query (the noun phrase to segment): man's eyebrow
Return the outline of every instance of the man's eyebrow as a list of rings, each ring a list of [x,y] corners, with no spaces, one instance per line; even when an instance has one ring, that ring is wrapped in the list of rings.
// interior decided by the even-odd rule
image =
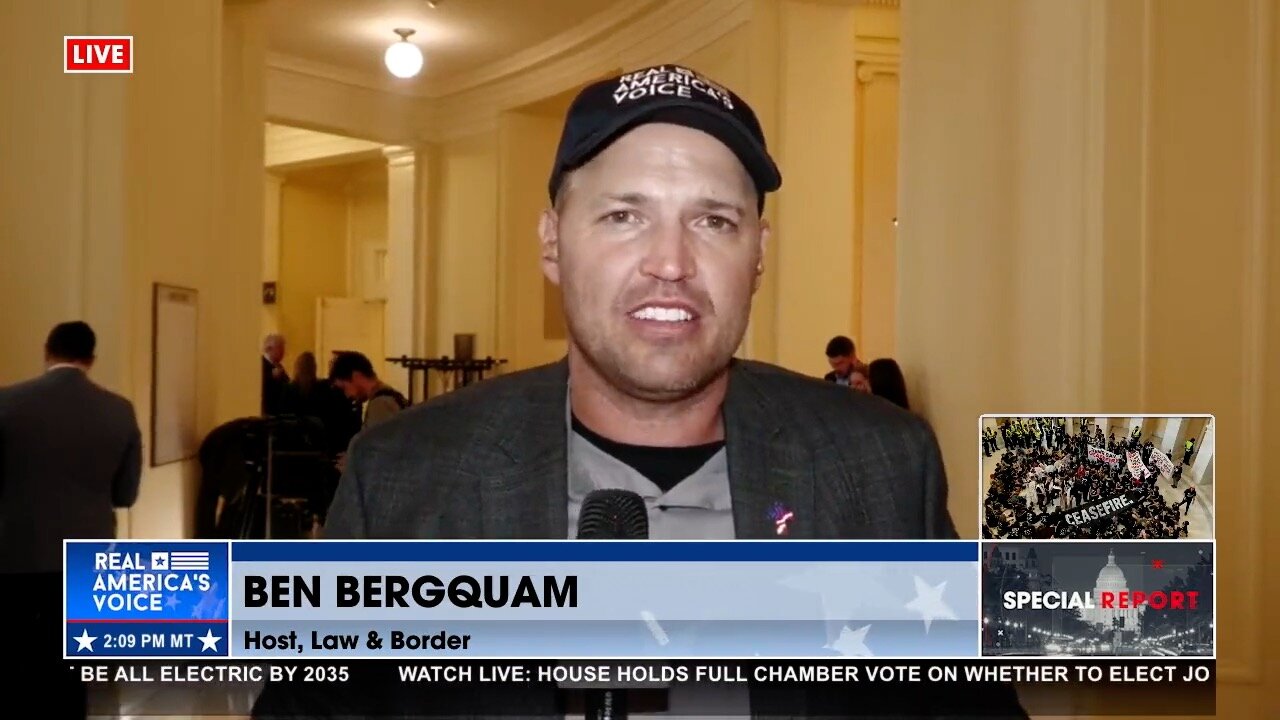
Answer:
[[[608,194],[600,196],[599,200],[603,202],[616,202],[631,205],[642,205],[649,201],[649,197],[642,193],[636,192]]]
[[[745,208],[740,204],[708,197],[698,198],[694,204],[700,209],[708,211],[730,211],[742,215],[746,214]],[[642,193],[636,192],[606,194],[599,197],[598,203],[615,202],[630,205],[643,205],[651,201],[650,197]]]
[[[700,208],[710,211],[732,211],[744,216],[746,211],[743,206],[732,202],[724,201],[711,198],[702,198],[696,203]]]

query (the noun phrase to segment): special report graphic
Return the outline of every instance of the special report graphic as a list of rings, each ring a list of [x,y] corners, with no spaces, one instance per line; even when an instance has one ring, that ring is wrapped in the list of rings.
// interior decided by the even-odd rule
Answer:
[[[226,543],[172,541],[153,542],[66,541],[64,582],[65,602],[64,656],[70,658],[119,657],[174,657],[225,658],[229,655],[228,632],[229,549]]]
[[[1214,544],[1210,542],[1164,541],[1061,541],[1027,542],[1003,541],[984,543],[982,570],[983,613],[982,652],[984,656],[1108,656],[1137,657],[1214,656]]]
[[[65,655],[70,659],[117,656],[145,658],[218,657],[272,661],[381,659],[764,658],[937,658],[978,656],[979,546],[973,541],[647,541],[560,541],[284,541],[67,543]]]

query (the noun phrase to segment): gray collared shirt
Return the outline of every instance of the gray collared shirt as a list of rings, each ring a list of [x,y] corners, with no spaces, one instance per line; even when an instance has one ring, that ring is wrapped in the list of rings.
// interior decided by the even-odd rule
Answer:
[[[576,432],[570,431],[568,450],[568,538],[576,537],[578,518],[583,500],[591,492],[598,489],[621,489],[633,491],[644,499],[648,511],[650,539],[731,539],[735,537],[731,505],[726,450],[722,448],[694,473],[666,492],[633,468],[610,455]]]
[[[610,455],[573,430],[567,416],[568,448],[568,538],[575,538],[581,505],[587,494],[596,489],[622,489],[634,491],[644,499],[648,511],[651,539],[735,539],[726,449],[722,448],[694,473],[666,492],[633,468]],[[698,717],[713,714],[722,720],[749,716],[749,702],[746,687],[724,686],[695,688],[688,685],[676,685],[669,689],[667,713],[655,717]],[[637,714],[637,718],[650,716]]]

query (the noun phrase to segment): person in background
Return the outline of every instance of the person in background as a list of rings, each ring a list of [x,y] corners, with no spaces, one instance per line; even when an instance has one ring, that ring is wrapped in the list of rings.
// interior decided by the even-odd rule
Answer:
[[[852,339],[846,336],[836,336],[829,341],[826,348],[826,355],[832,370],[824,376],[824,380],[847,386],[860,391],[870,392],[870,385],[867,378],[867,366],[857,358],[856,347]]]
[[[282,335],[275,334],[265,336],[263,344],[262,367],[261,412],[264,416],[283,413],[286,400],[289,377],[282,364],[285,353],[285,341]]]
[[[344,352],[337,357],[332,368],[330,378],[349,400],[365,403],[363,428],[367,429],[387,420],[400,411],[409,407],[409,402],[405,396],[379,380],[368,358],[363,354],[356,352]]]
[[[314,354],[310,352],[300,353],[294,363],[293,380],[288,384],[286,394],[285,411],[292,414],[323,419],[323,401],[321,394],[323,390],[319,383],[317,375],[317,363]]]
[[[910,409],[904,377],[898,364],[895,360],[888,358],[881,358],[871,362],[868,369],[868,377],[871,393],[890,401],[904,409]],[[994,436],[990,440],[994,445]]]
[[[362,423],[362,412],[361,403],[349,399],[333,379],[333,370],[338,358],[342,355],[343,351],[333,351],[329,360],[326,377],[317,381],[317,390],[322,409],[321,417],[326,429],[328,450],[336,456],[343,454],[354,436],[359,433]]]
[[[87,715],[87,688],[61,659],[62,563],[64,539],[113,538],[116,534],[115,509],[131,507],[138,496],[142,460],[141,435],[131,402],[95,384],[87,375],[95,360],[96,335],[85,322],[67,322],[54,327],[45,344],[46,371],[42,376],[0,390],[0,579],[6,591],[0,594],[0,612],[10,627],[6,639],[12,648],[23,648],[24,682],[39,681],[40,717],[83,718]]]

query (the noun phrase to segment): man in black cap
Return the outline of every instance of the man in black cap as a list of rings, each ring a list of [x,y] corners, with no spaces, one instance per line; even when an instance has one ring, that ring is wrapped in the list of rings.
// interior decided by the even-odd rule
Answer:
[[[952,538],[956,533],[946,507],[946,481],[934,434],[919,417],[875,398],[766,364],[735,359],[762,274],[770,227],[763,217],[766,195],[780,188],[781,178],[754,113],[738,95],[689,68],[665,64],[611,78],[583,89],[569,109],[548,186],[549,206],[538,223],[543,273],[561,288],[569,336],[567,357],[559,362],[486,381],[434,399],[362,434],[355,440],[325,528],[328,538],[573,538],[582,499],[592,490],[614,488],[634,491],[646,502],[653,539]],[[433,706],[458,708],[460,714],[498,716],[518,709],[527,717],[555,715],[554,688],[521,685],[519,699],[503,693],[472,693],[457,707],[436,693]],[[750,712],[780,715],[778,706],[752,686]],[[786,508],[790,522],[781,534],[774,508]],[[788,705],[787,715],[805,714],[800,706]]]

